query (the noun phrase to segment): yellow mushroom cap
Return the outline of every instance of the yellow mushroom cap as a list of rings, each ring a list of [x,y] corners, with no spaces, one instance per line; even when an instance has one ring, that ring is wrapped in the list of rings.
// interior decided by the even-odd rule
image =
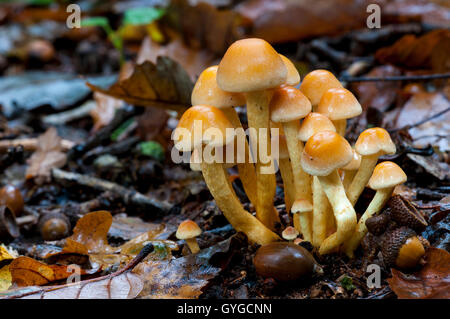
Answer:
[[[353,151],[353,157],[351,161],[345,166],[341,169],[346,170],[358,170],[360,166],[361,162],[361,155],[359,155],[354,149]]]
[[[340,120],[352,118],[358,116],[362,113],[362,108],[360,104],[354,95],[348,90],[344,88],[329,88],[323,95],[319,103],[317,108],[317,112],[323,114],[332,120]]]
[[[371,155],[379,153],[384,154],[395,154],[396,148],[389,134],[385,129],[376,127],[378,128],[371,128],[367,129],[361,133],[357,140],[355,144],[355,150],[361,155]]]
[[[286,240],[291,241],[289,240],[294,240],[299,234],[299,232],[294,227],[290,226],[289,226],[285,228],[282,233],[282,237]]]
[[[309,100],[297,89],[291,86],[285,85],[273,91],[274,92],[270,103],[271,121],[275,122],[288,122],[301,119],[311,112],[311,104]]]
[[[194,221],[190,220],[184,220],[179,226],[176,233],[176,237],[183,240],[185,239],[189,239],[194,238],[200,235],[202,232],[200,228]]]
[[[295,214],[296,213],[305,213],[310,212],[313,210],[313,206],[311,202],[310,201],[305,199],[300,199],[302,200],[296,200],[293,204],[291,208],[291,213]]]
[[[335,132],[331,131],[322,131],[315,134],[309,138],[304,148],[301,159],[301,164],[303,168],[308,174],[316,176],[327,176],[333,171],[346,165],[352,160],[353,156],[352,149],[349,143],[345,139]]]
[[[172,135],[176,148],[181,151],[190,151],[203,144],[207,144],[213,147],[223,146],[233,141],[235,134],[233,127],[225,115],[220,109],[207,105],[198,105],[192,107],[185,111]],[[193,132],[197,130],[200,132]]]
[[[311,102],[313,106],[318,105],[322,96],[328,89],[333,88],[341,88],[342,85],[336,78],[332,73],[326,70],[314,70],[306,75],[302,82],[300,86],[300,90],[306,95]]]
[[[298,134],[298,138],[302,141],[306,142],[311,136],[318,132],[327,130],[335,132],[336,130],[334,125],[329,118],[322,114],[318,113],[312,112],[305,117],[303,121],[300,129]]]
[[[217,81],[218,85],[222,90],[230,92],[249,92],[274,88],[286,82],[287,70],[283,61],[275,50],[269,43],[264,40],[255,38],[250,38],[236,41],[229,47],[221,61],[217,73]]]
[[[403,183],[406,182],[407,178],[406,174],[404,172],[398,165],[394,163],[389,161],[384,162],[380,163],[376,166],[370,179],[368,183],[369,187],[375,190],[394,187]]]
[[[289,85],[294,86],[298,85],[300,82],[300,76],[296,68],[292,62],[286,57],[283,55],[279,54],[279,55],[283,61],[286,67],[287,71],[286,83],[285,84]]]
[[[218,108],[226,108],[236,106],[245,105],[245,96],[239,93],[226,92],[220,89],[217,84],[216,78],[218,66],[211,66],[203,71],[200,75],[195,85],[192,93],[191,98],[192,105],[210,105],[214,106]]]

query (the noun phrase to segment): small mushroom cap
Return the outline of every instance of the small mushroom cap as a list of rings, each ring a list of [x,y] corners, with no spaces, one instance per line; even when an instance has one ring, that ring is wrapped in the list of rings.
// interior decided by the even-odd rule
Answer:
[[[329,118],[322,114],[314,112],[307,114],[302,123],[301,127],[299,131],[298,138],[302,141],[306,142],[311,136],[321,131],[325,131],[326,130],[335,132],[336,130],[334,125]]]
[[[362,113],[362,108],[360,104],[357,100],[355,96],[348,90],[344,88],[329,88],[323,95],[318,105],[317,112],[325,115],[332,120],[340,120],[352,118],[358,116]]]
[[[203,152],[201,157],[200,153],[199,148],[195,148],[192,152],[190,160],[190,167],[192,171],[202,171],[201,164],[204,159],[205,154]],[[233,159],[227,158],[227,146],[223,146],[222,150],[219,148],[217,148],[213,151],[217,152],[218,151],[223,151],[222,157],[223,163],[222,163],[225,168],[229,168],[235,166],[237,162],[237,155],[235,151],[234,150],[233,156],[235,157],[231,158]],[[237,145],[232,145],[236,147],[233,148],[237,148]],[[212,158],[211,161],[212,161],[216,158]],[[205,159],[208,161],[209,163],[209,159]],[[210,155],[205,155],[208,156]]]
[[[350,170],[350,171],[354,170],[358,170],[360,166],[361,162],[361,155],[359,154],[354,150],[353,151],[353,157],[351,161],[345,166],[341,169],[346,170]]]
[[[301,164],[304,170],[309,174],[315,176],[327,176],[333,171],[346,165],[352,160],[353,156],[352,149],[349,143],[341,136],[335,132],[331,131],[323,131],[315,134],[309,138],[304,148],[301,159]]]
[[[282,237],[286,240],[291,241],[289,240],[294,240],[299,234],[299,233],[294,227],[290,226],[289,226],[285,228],[282,233]]]
[[[407,178],[406,174],[404,172],[398,165],[394,163],[389,161],[384,162],[380,163],[376,166],[368,183],[369,187],[375,190],[394,187],[403,183],[406,182]]]
[[[305,76],[300,86],[300,90],[306,95],[311,102],[313,106],[318,105],[323,95],[328,89],[333,88],[342,88],[342,85],[336,78],[332,73],[326,70],[314,70]]]
[[[244,95],[238,93],[226,92],[220,89],[217,84],[216,78],[218,66],[211,66],[203,71],[200,75],[195,85],[192,93],[191,98],[192,105],[210,105],[214,106],[218,108],[226,108],[230,107],[243,105],[246,103]]]
[[[313,210],[313,206],[311,202],[310,201],[305,199],[300,199],[302,200],[296,200],[293,204],[291,208],[291,213],[295,214],[296,213],[303,213],[310,212]]]
[[[288,122],[298,120],[303,118],[311,112],[311,103],[300,91],[295,88],[291,86],[286,85],[274,90],[274,92],[270,103],[271,119],[274,122]]]
[[[287,73],[287,69],[282,59],[271,45],[264,40],[255,38],[250,38],[236,41],[229,47],[221,61],[217,73],[217,82],[219,87],[223,90],[229,92],[249,92],[274,88],[286,82]]]
[[[361,155],[371,155],[379,153],[382,155],[387,154],[395,154],[396,150],[396,147],[391,138],[389,134],[386,130],[382,128],[377,127],[367,129],[361,133],[357,140],[355,144],[355,150]]]
[[[176,148],[181,151],[189,151],[203,144],[207,144],[213,147],[223,146],[234,140],[235,134],[233,126],[222,111],[215,107],[207,105],[198,105],[192,107],[185,111],[172,135]]]
[[[283,55],[279,54],[279,55],[283,61],[287,70],[286,84],[288,85],[295,86],[299,84],[300,82],[300,76],[295,66],[294,65],[288,58]]]
[[[200,228],[194,221],[190,220],[184,220],[179,226],[176,233],[176,237],[181,240],[194,238],[200,235],[202,232]]]

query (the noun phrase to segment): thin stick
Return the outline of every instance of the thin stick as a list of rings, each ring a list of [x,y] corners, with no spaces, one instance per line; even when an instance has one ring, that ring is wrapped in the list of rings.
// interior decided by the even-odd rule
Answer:
[[[0,143],[0,152],[2,152],[6,150],[11,147],[15,147],[22,146],[24,150],[29,151],[34,151],[37,149],[38,145],[38,139],[36,138],[19,138],[21,139],[7,140],[1,140]],[[66,151],[72,148],[75,144],[75,143],[69,140],[62,139],[64,140],[61,140],[62,151]]]
[[[362,82],[385,81],[420,81],[424,80],[443,79],[450,78],[450,73],[445,73],[441,74],[418,75],[410,76],[398,76],[376,77],[350,77],[344,76],[340,78],[340,82]]]

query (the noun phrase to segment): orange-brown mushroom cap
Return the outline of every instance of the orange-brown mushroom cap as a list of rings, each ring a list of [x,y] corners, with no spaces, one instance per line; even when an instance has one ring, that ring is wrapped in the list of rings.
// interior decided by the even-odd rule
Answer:
[[[219,65],[217,73],[217,82],[219,87],[223,90],[229,92],[249,92],[269,89],[274,88],[286,82],[287,73],[287,69],[282,59],[271,45],[264,40],[255,38],[239,40],[231,45],[226,52]]]
[[[332,120],[340,120],[352,118],[358,116],[362,113],[362,108],[360,104],[354,95],[348,90],[344,88],[329,88],[323,95],[318,105],[317,112],[323,114]]]
[[[331,88],[341,88],[342,85],[336,78],[332,73],[326,70],[314,70],[305,76],[300,86],[300,90],[305,94],[314,106],[319,104],[321,98],[326,91]]]
[[[213,147],[224,146],[233,140],[235,136],[233,126],[222,111],[215,107],[207,105],[198,105],[190,108],[183,114],[172,136],[176,148],[181,151],[190,151],[203,144],[208,144]],[[216,134],[205,134],[207,133],[218,133]]]
[[[303,118],[311,112],[311,104],[309,100],[297,89],[291,86],[286,85],[279,88],[274,91],[270,104],[271,121],[276,122],[288,122],[296,120]]]
[[[200,75],[195,85],[192,93],[191,98],[192,105],[210,105],[214,106],[218,108],[226,108],[236,106],[240,106],[245,104],[245,96],[239,93],[226,92],[222,90],[218,87],[216,78],[218,66],[211,66],[203,71]]]
[[[315,134],[309,138],[305,146],[302,154],[301,163],[303,168],[308,174],[316,176],[327,176],[336,169],[347,165],[352,159],[353,155],[351,146],[345,139],[335,132],[331,131],[323,131]]]
[[[361,162],[361,155],[357,152],[354,149],[353,151],[353,157],[351,161],[345,166],[341,169],[348,170],[358,170],[360,166]]]
[[[407,178],[406,174],[404,172],[398,165],[394,163],[389,161],[384,162],[380,163],[376,166],[370,179],[368,183],[369,187],[375,190],[394,187],[403,183],[406,182]]]
[[[335,132],[336,130],[334,125],[329,118],[322,114],[313,112],[307,115],[304,119],[301,126],[298,134],[298,138],[302,141],[306,142],[311,136],[321,131],[326,131],[326,130]]]
[[[176,237],[183,240],[185,239],[189,239],[194,238],[200,235],[202,232],[200,228],[194,221],[190,220],[184,220],[179,226],[176,233]]]
[[[396,150],[396,147],[391,138],[389,134],[385,129],[376,127],[378,128],[371,128],[367,129],[361,133],[357,140],[355,144],[355,150],[361,155],[371,155],[379,153],[384,154],[395,154]]]
[[[283,55],[279,54],[279,55],[283,61],[286,67],[287,71],[286,83],[285,84],[289,85],[294,86],[298,85],[300,82],[300,76],[296,68],[292,62],[286,57]]]

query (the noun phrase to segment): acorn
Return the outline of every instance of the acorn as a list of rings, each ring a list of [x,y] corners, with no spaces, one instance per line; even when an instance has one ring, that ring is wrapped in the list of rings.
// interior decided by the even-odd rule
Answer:
[[[38,228],[40,232],[43,239],[47,241],[52,241],[62,239],[68,236],[71,230],[70,222],[67,216],[63,214],[59,213],[47,213],[42,215],[40,219],[38,224]]]
[[[4,205],[8,206],[15,215],[16,216],[20,216],[23,210],[24,206],[24,200],[21,193],[19,189],[12,185],[6,185],[0,189],[0,205]]]
[[[427,221],[425,219],[421,213],[408,201],[399,195],[395,195],[390,199],[388,204],[391,210],[391,219],[396,222],[400,226],[405,226],[410,228],[414,230],[419,233],[423,231],[428,225]]]
[[[290,242],[275,242],[261,246],[257,251],[254,258],[254,264],[257,274],[265,278],[272,278],[278,281],[285,282],[309,277],[313,274],[323,272],[321,268],[317,263],[314,258],[305,248]]]
[[[15,216],[11,209],[5,205],[1,205],[0,208],[0,239],[13,239],[19,237],[20,233],[19,227],[16,221]]]
[[[426,252],[421,240],[417,236],[414,230],[407,227],[400,227],[385,234],[385,237],[382,243],[381,251],[385,262],[387,266],[392,267],[394,266],[401,269],[407,269],[414,268]]]
[[[390,220],[389,212],[387,211],[386,211],[378,215],[368,218],[365,223],[368,230],[371,234],[375,236],[379,236],[385,232],[388,227]]]

